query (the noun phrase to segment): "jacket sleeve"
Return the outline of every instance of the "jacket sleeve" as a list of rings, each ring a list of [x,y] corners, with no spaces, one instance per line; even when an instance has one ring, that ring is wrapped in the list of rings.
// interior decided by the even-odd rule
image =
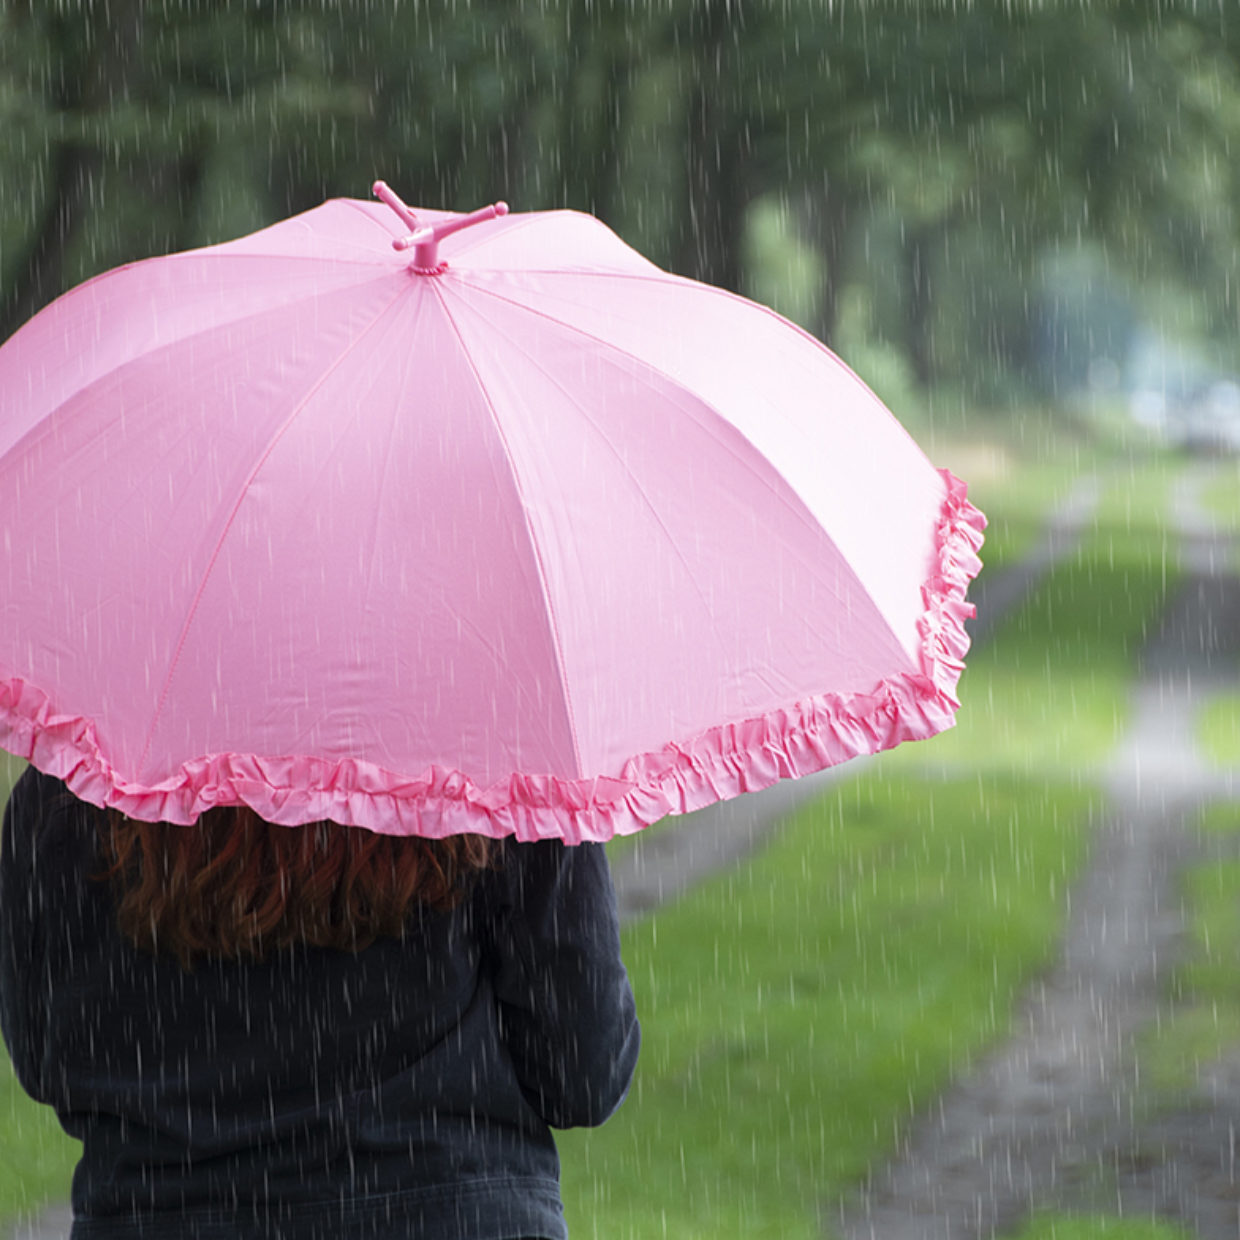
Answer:
[[[45,1016],[37,973],[41,956],[39,921],[41,911],[35,872],[35,838],[37,825],[43,810],[43,781],[29,769],[16,783],[5,809],[0,837],[0,1022],[18,1080],[29,1095],[44,1102],[39,1084]]]
[[[546,841],[506,845],[503,865],[491,890],[498,907],[489,910],[490,946],[501,1031],[526,1099],[549,1125],[559,1128],[600,1125],[617,1109],[628,1092],[641,1040],[633,996],[621,957],[616,901],[604,848],[599,844],[568,845]]]

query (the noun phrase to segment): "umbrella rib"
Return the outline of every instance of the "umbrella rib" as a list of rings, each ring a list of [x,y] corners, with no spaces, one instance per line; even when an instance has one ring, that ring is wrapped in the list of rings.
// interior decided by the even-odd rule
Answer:
[[[711,293],[747,307],[775,320],[827,355],[859,386],[868,392],[872,389],[835,351],[804,328],[768,307],[731,291],[666,272],[652,264],[652,271],[639,273],[610,270],[589,270],[590,278],[605,278],[654,284],[678,288],[693,287],[708,288]],[[507,297],[484,285],[470,281],[468,287],[532,313],[536,313],[592,340],[598,339],[574,325]],[[522,268],[522,276],[535,275],[549,277],[579,277],[582,272],[558,268]],[[879,400],[877,405],[911,442],[916,442],[903,423]],[[486,271],[503,273],[506,269],[470,267],[471,274]]]
[[[500,229],[484,231],[471,231],[467,234],[468,240],[454,246],[453,257],[457,258],[501,239],[508,239],[513,234],[539,221],[539,215],[531,213],[520,216]],[[555,211],[547,214],[557,214]]]
[[[211,259],[247,260],[262,259],[264,263],[314,263],[316,268],[328,262],[335,267],[382,267],[399,272],[400,268],[387,260],[387,255],[362,258],[332,258],[325,254],[288,254],[280,251],[269,253],[259,249],[234,249],[222,254],[211,253]],[[211,246],[204,249],[187,249],[178,254],[167,254],[160,258],[143,259],[149,263],[171,263],[178,259],[191,259],[200,258],[211,250],[224,249],[229,243],[225,242],[220,246]],[[100,280],[116,272],[104,272]],[[137,263],[130,263],[131,267],[136,267]]]
[[[522,492],[522,481],[513,464],[514,459],[494,403],[483,379],[477,368],[438,281],[433,281],[433,288],[443,310],[445,318],[453,333],[481,394],[512,471],[513,480],[520,498],[524,523],[538,573],[539,584],[548,618],[561,689],[566,710],[575,766],[578,773],[583,770],[578,740],[578,734],[570,687],[566,677],[563,643],[547,582],[547,573],[539,543],[529,519],[529,507]]]
[[[361,250],[368,257],[334,257],[325,255],[305,254],[278,251],[272,252],[244,250],[228,250],[228,242],[219,245],[180,252],[141,261],[145,262],[172,263],[184,260],[198,260],[209,255],[213,261],[224,260],[240,260],[284,261],[300,263],[311,263],[318,267],[325,264],[364,267],[381,267],[399,271],[400,267],[390,262],[386,256],[377,256]],[[78,287],[83,288],[90,284],[142,264],[135,263],[106,272]]]
[[[858,386],[868,393],[872,390],[855,370],[826,344],[800,325],[786,318],[767,306],[726,289],[707,285],[713,294],[758,311],[789,329],[827,355]],[[650,275],[616,271],[595,273],[615,279],[645,282],[676,287],[696,286],[700,283],[656,268]],[[896,415],[881,401],[875,400],[877,407],[894,424],[910,443],[916,444],[916,440]],[[571,273],[561,269],[543,269],[531,274],[563,277]],[[479,285],[470,285],[485,292]]]
[[[371,203],[364,204],[355,199],[341,198],[339,199],[331,200],[348,206],[372,224],[386,237],[393,240],[398,239],[403,236],[406,230],[392,228],[388,226],[389,216],[381,217],[366,209]]]
[[[400,228],[389,227],[390,213],[380,216],[371,213],[367,208],[376,204],[368,202],[361,202],[355,199],[344,198],[328,200],[348,206],[376,226],[388,242],[400,240],[408,231]],[[454,247],[454,253],[462,253],[461,247]],[[402,259],[402,265],[407,265],[408,259]],[[420,209],[424,215],[433,213]],[[440,212],[433,212],[438,217]],[[419,210],[414,210],[415,216]]]
[[[262,308],[229,320],[227,326],[235,327],[254,322],[276,311],[284,312],[303,306],[322,294],[318,289],[268,307]],[[142,357],[148,359],[171,349],[202,338],[225,324],[217,322],[203,327],[195,328],[162,342]],[[46,419],[40,419],[20,437],[5,447],[6,456],[19,448],[24,450],[55,432]],[[62,405],[73,399],[78,398],[109,377],[107,372],[95,376],[64,394],[59,400]],[[119,373],[140,359],[131,358],[120,364],[112,374]],[[245,255],[235,257],[258,257]]]
[[[544,319],[619,356],[638,363],[653,374],[658,375],[672,385],[676,384],[676,379],[663,370],[636,354],[627,351],[614,343],[593,334],[574,324],[506,296],[486,287],[471,283],[469,287],[522,311]],[[814,527],[818,524],[803,506],[790,504],[787,496],[769,484],[766,480],[762,480],[768,491],[799,514],[802,520]],[[700,404],[726,425],[733,426],[719,410],[703,398],[695,397]],[[740,463],[744,464],[744,458],[724,442],[723,447]]]
[[[674,385],[677,381],[664,370],[650,364],[648,360],[627,351],[615,344],[591,333],[572,323],[507,296],[483,285],[468,281],[468,287],[522,311],[546,320],[621,357],[637,362],[652,373],[657,374]],[[803,503],[797,503],[758,474],[758,480],[775,499],[797,515],[798,519],[812,528],[819,529],[819,524]],[[710,403],[699,397],[700,404],[723,423],[733,425]],[[886,619],[881,617],[889,638],[900,647],[901,641]],[[725,441],[719,442],[739,463],[744,464],[744,458]],[[860,583],[857,572],[841,550],[841,559]],[[865,388],[863,381],[852,371],[844,367],[856,383]],[[822,531],[838,550],[838,545],[828,529]],[[757,305],[737,296],[737,301],[747,305]],[[889,413],[898,426],[908,435],[907,430]],[[756,306],[777,318],[781,317],[763,307]],[[830,354],[830,350],[815,340],[821,349]],[[627,279],[643,279],[639,276],[620,276]],[[674,277],[669,282],[680,284],[684,282]]]
[[[697,581],[690,563],[675,540],[646,489],[637,475],[629,468],[622,454],[600,424],[591,414],[589,407],[581,402],[526,348],[510,334],[505,337],[513,348],[520,352],[527,362],[546,378],[549,383],[564,396],[585,420],[628,476],[650,515],[666,537],[666,544],[682,565],[688,580],[702,605],[703,613],[709,618],[712,614],[705,592]],[[778,499],[784,499],[773,487],[770,492]],[[722,638],[715,627],[716,636],[722,646]],[[624,356],[621,350],[614,350]]]
[[[172,656],[136,769],[141,769],[148,753],[178,664],[204,592],[238,513],[254,480],[280,441],[313,396],[353,351],[374,329],[398,301],[408,293],[409,287],[403,287],[377,312],[372,320],[331,363],[302,397],[275,431],[239,489],[236,499],[212,551],[190,605]]]

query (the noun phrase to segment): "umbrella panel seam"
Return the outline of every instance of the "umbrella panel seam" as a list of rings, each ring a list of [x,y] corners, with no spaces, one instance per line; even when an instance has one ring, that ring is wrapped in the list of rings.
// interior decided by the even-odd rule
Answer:
[[[142,364],[189,342],[201,340],[223,327],[236,328],[260,320],[264,317],[278,312],[283,313],[302,307],[322,296],[321,291],[268,306],[236,318],[188,331],[162,343],[139,356],[133,357],[110,369],[95,376],[64,394],[56,408],[40,418],[4,451],[4,460],[14,460],[55,432],[56,418],[67,404],[86,395],[100,383],[123,373],[131,366]],[[342,285],[332,292],[358,287],[366,281],[359,281],[358,285]],[[234,257],[259,257],[238,254]],[[380,315],[388,310],[386,305]]]
[[[410,291],[406,286],[389,300],[368,324],[332,362],[300,399],[272,436],[239,489],[238,494],[205,568],[191,602],[174,650],[136,768],[141,769],[151,746],[178,664],[205,590],[236,517],[258,474],[282,438],[316,393],[356,347]]]
[[[583,771],[571,690],[567,682],[563,642],[547,582],[547,571],[540,546],[531,523],[523,484],[494,402],[462,334],[440,284],[436,281],[433,287],[444,314],[483,399],[502,447],[520,500],[524,523],[538,573],[539,584],[551,633],[559,680],[568,719],[568,725],[576,770]]]
[[[710,609],[703,591],[690,568],[689,564],[659,514],[658,510],[635,474],[629,468],[611,440],[603,431],[598,421],[591,416],[587,407],[575,399],[561,383],[526,349],[510,333],[503,336],[512,348],[516,350],[548,380],[585,419],[621,466],[630,479],[655,522],[667,537],[667,544],[685,568],[687,578],[692,582],[694,590],[703,606],[703,611],[709,616]],[[571,331],[571,326],[550,316],[544,316],[551,322],[560,324]],[[787,497],[780,495],[774,488],[770,488],[772,494],[787,505]],[[585,337],[606,347],[608,343],[582,332]],[[634,356],[612,346],[612,351],[623,357]],[[667,378],[670,386],[673,380],[651,366],[646,368]],[[507,303],[523,309],[527,308],[506,298],[499,298]],[[711,407],[696,396],[697,401],[707,408]],[[712,413],[722,421],[722,417],[712,408]],[[739,456],[733,452],[734,457],[739,460]],[[492,323],[492,330],[496,330]]]
[[[611,342],[561,318],[513,299],[485,285],[462,279],[461,284],[525,313],[538,317],[617,355],[638,364],[640,369],[659,376],[672,388],[680,382],[666,371]],[[755,471],[750,470],[770,495],[791,511],[808,527],[823,534],[840,555],[840,562],[848,568],[853,579],[864,589],[865,583],[831,534],[794,493],[789,494],[771,485],[770,480]],[[693,392],[695,402],[710,413],[719,423],[733,429],[776,474],[780,473],[777,468],[738,427],[721,413],[712,403]],[[886,619],[879,614],[889,638],[897,648],[903,650],[903,644]],[[739,464],[745,465],[745,459],[732,449],[725,438],[717,438],[719,442]],[[850,370],[849,375],[869,393],[868,387]],[[697,283],[677,278],[675,283],[692,286]],[[624,277],[641,280],[640,276]],[[753,304],[738,298],[745,305]]]
[[[699,288],[772,318],[829,357],[854,383],[872,396],[873,391],[853,368],[826,344],[804,328],[771,308],[728,290],[668,272],[651,263],[650,273],[637,273],[612,269],[586,269],[592,278],[608,278],[685,288]],[[521,275],[580,278],[582,271],[559,268],[520,268]],[[875,406],[915,444],[913,436],[895,414],[875,396]],[[485,286],[471,283],[471,287],[516,305],[522,305]],[[481,274],[487,272],[505,274],[512,269],[471,267],[466,270]],[[563,322],[548,315],[553,322]]]

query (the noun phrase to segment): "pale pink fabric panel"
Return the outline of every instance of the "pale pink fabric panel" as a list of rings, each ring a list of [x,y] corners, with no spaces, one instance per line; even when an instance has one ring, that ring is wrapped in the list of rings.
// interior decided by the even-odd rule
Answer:
[[[528,273],[541,271],[608,272],[642,276],[661,275],[660,269],[625,243],[597,219],[585,214],[566,210],[533,214],[514,214],[464,230],[444,240],[441,256],[463,272],[513,272],[523,281]]]
[[[294,261],[257,266],[252,258],[177,256],[118,268],[76,288],[24,325],[0,353],[0,454],[8,451],[49,413],[129,359],[156,350],[173,347],[224,322],[229,322],[242,340],[249,331],[247,321],[282,307],[341,295],[347,305],[350,287],[375,279],[374,267],[343,263],[328,267]]]
[[[293,258],[316,266],[337,262],[354,262],[402,269],[408,265],[411,256],[392,250],[391,241],[409,232],[394,212],[383,203],[334,198],[317,207],[235,240],[189,253],[257,256],[263,258]],[[428,223],[450,217],[451,212],[418,212],[419,219]]]
[[[201,752],[303,753],[370,763],[416,778],[435,765],[462,770],[482,786],[520,770],[578,775],[559,691],[560,679],[536,564],[507,461],[489,410],[431,284],[418,280],[328,372],[276,441],[249,486],[203,590],[159,720],[158,735],[170,755],[183,751],[187,734],[201,734]]]
[[[186,346],[149,353],[84,388],[5,459],[0,484],[0,522],[13,549],[1,578],[5,603],[21,613],[21,627],[0,625],[0,667],[29,668],[57,707],[106,721],[113,760],[139,761],[155,703],[197,590],[249,471],[295,403],[311,389],[332,357],[391,300],[391,288],[341,290],[270,315],[202,331]],[[9,651],[17,632],[40,635],[27,649]],[[251,582],[236,581],[238,593]]]
[[[933,565],[935,519],[945,497],[944,483],[909,435],[861,381],[828,350],[765,308],[674,277],[581,279],[572,275],[530,275],[523,296],[536,301],[540,311],[633,355],[694,392],[725,415],[786,480],[823,527],[832,531],[842,554],[893,623],[909,656],[917,651],[916,620],[923,608],[921,589]],[[478,272],[473,282],[512,297],[511,283]]]
[[[544,320],[533,333],[527,311],[463,290],[460,301],[445,293],[499,415],[540,553],[565,664],[570,703],[586,773],[617,775],[632,755],[687,741],[708,728],[787,707],[829,685],[840,692],[867,691],[894,669],[915,670],[835,546],[797,497],[733,427],[662,375]]]

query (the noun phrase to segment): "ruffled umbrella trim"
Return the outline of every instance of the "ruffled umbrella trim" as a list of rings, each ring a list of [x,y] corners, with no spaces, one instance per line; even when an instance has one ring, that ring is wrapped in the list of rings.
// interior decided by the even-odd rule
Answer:
[[[460,772],[435,766],[417,778],[403,777],[365,761],[227,754],[208,756],[183,764],[176,776],[151,787],[125,780],[102,755],[91,720],[56,713],[45,694],[19,677],[0,682],[0,746],[63,781],[78,798],[142,820],[188,823],[215,805],[246,804],[268,821],[291,826],[327,819],[387,834],[438,837],[465,832],[530,840],[600,841],[635,832],[670,814],[681,814],[913,740],[925,739],[955,725],[956,690],[970,641],[963,622],[975,613],[965,596],[969,581],[979,572],[985,517],[967,500],[965,485],[944,469],[947,491],[936,530],[936,569],[922,587],[920,672],[894,674],[863,694],[824,693],[758,717],[710,729],[692,740],[631,758],[619,776],[576,780],[521,774],[483,789]]]

